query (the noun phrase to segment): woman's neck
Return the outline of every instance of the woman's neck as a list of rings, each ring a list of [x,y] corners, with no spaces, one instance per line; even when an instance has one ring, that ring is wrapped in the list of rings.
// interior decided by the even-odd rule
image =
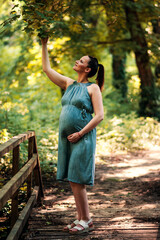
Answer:
[[[87,76],[80,76],[79,74],[77,82],[82,83],[88,83],[89,81],[88,82],[88,78],[85,77]]]

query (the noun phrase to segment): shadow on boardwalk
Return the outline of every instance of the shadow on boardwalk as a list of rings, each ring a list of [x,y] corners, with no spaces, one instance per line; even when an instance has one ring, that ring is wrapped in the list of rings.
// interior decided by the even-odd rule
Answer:
[[[134,154],[99,156],[97,157],[96,166],[95,187],[88,187],[88,193],[91,215],[94,221],[95,226],[95,230],[91,232],[87,235],[75,236],[70,235],[62,231],[63,227],[74,219],[75,219],[75,206],[73,197],[69,187],[68,183],[64,183],[60,184],[56,182],[51,177],[49,182],[45,180],[45,196],[42,207],[34,208],[29,219],[28,225],[22,235],[21,239],[26,240],[32,239],[43,240],[58,239],[56,240],[69,239],[99,240],[103,239],[122,240],[128,239],[129,240],[135,239],[140,240],[160,240],[160,227],[159,229],[160,215],[159,207],[160,205],[160,178],[159,174],[160,164],[160,151],[147,151]]]

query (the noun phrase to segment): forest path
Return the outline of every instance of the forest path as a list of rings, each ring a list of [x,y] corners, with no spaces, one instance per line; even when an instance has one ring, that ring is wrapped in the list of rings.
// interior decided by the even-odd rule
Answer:
[[[95,187],[88,187],[88,195],[91,213],[96,229],[88,234],[77,236],[70,235],[62,231],[63,227],[74,219],[75,207],[74,200],[68,183],[57,183],[51,175],[49,179],[44,181],[45,189],[45,196],[42,207],[34,208],[30,217],[29,220],[27,229],[23,232],[21,239],[46,240],[55,239],[59,240],[63,239],[67,240],[71,239],[98,240],[104,239],[121,240],[160,240],[160,229],[159,225],[160,221],[160,163],[160,150],[156,150],[152,151],[143,151],[135,153],[123,154],[115,154],[102,156],[98,156],[96,160],[96,168]]]

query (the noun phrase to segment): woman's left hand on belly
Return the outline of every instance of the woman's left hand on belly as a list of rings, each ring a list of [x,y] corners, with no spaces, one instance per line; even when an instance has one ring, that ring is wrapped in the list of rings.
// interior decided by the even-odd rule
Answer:
[[[69,135],[67,138],[71,143],[75,143],[79,141],[81,137],[79,133],[80,132],[76,132],[74,133]]]

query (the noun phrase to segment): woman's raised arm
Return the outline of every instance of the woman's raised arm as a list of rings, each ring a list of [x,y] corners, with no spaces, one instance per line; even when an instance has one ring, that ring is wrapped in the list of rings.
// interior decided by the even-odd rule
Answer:
[[[46,39],[41,39],[42,45],[42,64],[43,70],[51,81],[63,89],[67,89],[68,86],[74,82],[74,80],[65,76],[62,75],[57,72],[51,68],[49,59],[47,46],[48,38],[44,38]]]

